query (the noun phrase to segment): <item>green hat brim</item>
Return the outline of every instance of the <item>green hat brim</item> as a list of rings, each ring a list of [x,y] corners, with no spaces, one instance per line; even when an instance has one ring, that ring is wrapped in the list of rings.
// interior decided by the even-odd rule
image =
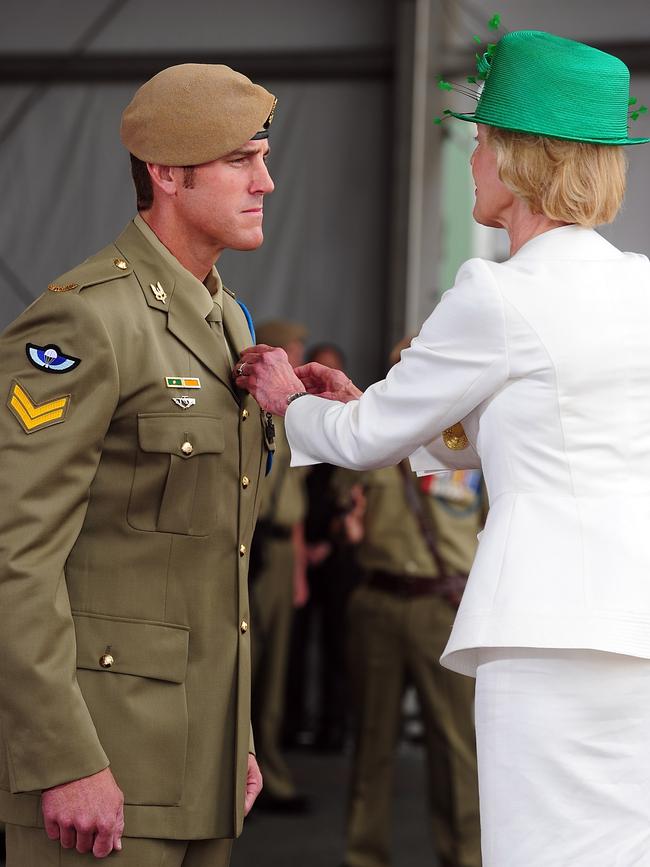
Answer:
[[[645,137],[635,138],[612,139],[594,138],[579,136],[556,135],[543,130],[536,130],[520,128],[510,125],[505,125],[501,123],[491,122],[485,119],[479,119],[473,114],[467,114],[452,112],[450,111],[447,115],[461,120],[509,130],[515,132],[519,132],[531,135],[537,135],[564,140],[616,146],[627,146],[646,143],[650,143],[650,138]]]

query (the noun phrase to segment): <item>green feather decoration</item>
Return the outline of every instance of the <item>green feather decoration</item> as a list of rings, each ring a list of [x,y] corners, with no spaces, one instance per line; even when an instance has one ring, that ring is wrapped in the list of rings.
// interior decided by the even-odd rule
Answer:
[[[448,109],[444,109],[443,113],[446,117],[440,117],[438,116],[434,118],[434,124],[439,125],[441,124],[443,120],[452,115],[452,111]]]
[[[496,47],[496,43],[488,43],[484,52],[475,53],[477,72],[467,77],[466,82],[471,85],[478,85],[486,80],[491,70],[491,63]],[[469,88],[465,85],[452,84],[439,77],[437,84],[438,88],[444,91],[450,91],[455,90],[467,96],[471,96],[475,99],[479,98],[480,91]],[[501,27],[501,17],[500,13],[495,13],[487,23],[488,29],[494,31]],[[447,117],[451,115],[451,110],[445,110],[442,117],[434,117],[434,123],[438,125]],[[472,35],[473,42],[480,46],[484,43],[479,35]]]

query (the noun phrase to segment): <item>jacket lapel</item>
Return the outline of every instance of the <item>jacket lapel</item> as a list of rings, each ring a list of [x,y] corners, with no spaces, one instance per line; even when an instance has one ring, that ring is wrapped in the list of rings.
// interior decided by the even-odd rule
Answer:
[[[220,379],[229,389],[234,394],[231,371],[225,345],[219,345],[218,337],[212,330],[205,318],[201,318],[188,293],[176,290],[168,314],[168,329]]]
[[[132,267],[148,306],[167,315],[167,329],[211,370],[235,396],[228,357],[224,347],[220,347],[218,339],[205,318],[209,311],[206,307],[206,296],[197,292],[191,281],[184,282],[184,270],[180,264],[175,270],[161,257],[134,224],[130,223],[117,241],[115,245]],[[163,301],[161,291],[154,292],[152,287],[161,288],[165,296]]]

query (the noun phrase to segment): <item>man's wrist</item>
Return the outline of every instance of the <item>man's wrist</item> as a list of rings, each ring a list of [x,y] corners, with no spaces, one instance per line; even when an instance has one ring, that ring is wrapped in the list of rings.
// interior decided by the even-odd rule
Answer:
[[[287,405],[291,404],[295,400],[299,398],[308,394],[308,391],[298,391],[300,392],[295,392],[287,396],[286,401]]]

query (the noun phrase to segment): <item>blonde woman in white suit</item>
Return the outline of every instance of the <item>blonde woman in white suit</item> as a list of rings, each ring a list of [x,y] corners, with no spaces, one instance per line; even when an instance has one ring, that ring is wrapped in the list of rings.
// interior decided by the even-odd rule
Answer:
[[[484,867],[647,867],[650,863],[650,264],[645,256],[620,252],[593,229],[615,217],[625,193],[625,163],[621,145],[647,142],[627,137],[629,73],[622,62],[595,49],[547,34],[523,31],[505,35],[485,62],[492,65],[475,113],[458,117],[478,122],[478,143],[471,162],[476,186],[475,220],[508,230],[512,256],[501,264],[473,258],[460,268],[455,282],[386,379],[361,393],[341,375],[310,365],[293,371],[279,353],[262,346],[246,351],[237,367],[238,384],[249,388],[266,411],[284,414],[294,465],[322,461],[359,469],[395,464],[407,454],[418,473],[482,466],[491,506],[471,575],[442,663],[476,679],[476,714]]]

